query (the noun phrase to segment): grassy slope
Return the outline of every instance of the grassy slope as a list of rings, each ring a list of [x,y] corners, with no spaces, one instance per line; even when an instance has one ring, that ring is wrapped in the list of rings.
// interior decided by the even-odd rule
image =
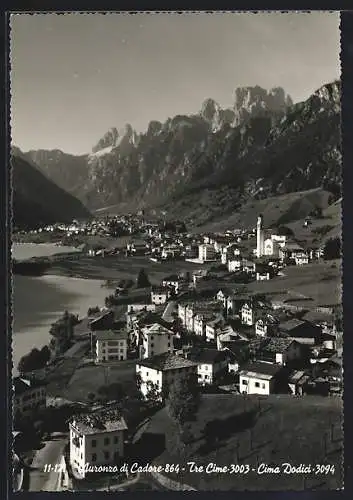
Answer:
[[[339,304],[341,301],[341,278],[340,261],[331,261],[327,263],[323,262],[301,266],[291,266],[284,269],[285,276],[279,276],[269,281],[253,282],[248,285],[248,289],[267,294],[282,294],[291,293],[298,294],[298,299],[302,296],[309,297],[314,300],[305,302],[305,307],[312,308],[318,305],[331,304]]]
[[[281,196],[272,197],[262,200],[253,200],[246,203],[238,210],[234,213],[224,214],[211,222],[203,225],[197,228],[197,232],[208,231],[221,231],[226,229],[255,227],[257,216],[262,212],[264,219],[264,224],[268,227],[279,224],[287,224],[292,221],[303,219],[317,206],[323,209],[327,208],[330,194],[328,191],[319,188],[311,190],[300,192],[289,193]]]
[[[295,398],[288,396],[273,396],[260,398],[256,396],[248,397],[247,402],[242,396],[228,395],[211,395],[203,398],[196,421],[191,424],[192,442],[187,445],[186,460],[173,445],[174,427],[165,410],[161,410],[153,419],[146,433],[165,434],[170,443],[169,449],[173,450],[172,454],[165,451],[155,460],[160,463],[184,463],[188,461],[194,461],[199,465],[215,462],[219,465],[227,465],[238,462],[256,468],[259,463],[278,464],[289,461],[293,464],[334,464],[336,471],[334,475],[310,476],[304,485],[302,475],[259,475],[252,471],[249,475],[233,474],[199,474],[186,471],[178,476],[178,480],[202,490],[282,490],[312,488],[332,489],[341,487],[341,462],[342,444],[339,440],[342,436],[341,426],[342,404],[340,399],[313,397]],[[246,424],[241,427],[239,423],[239,416],[246,409],[260,409],[260,414],[256,419],[252,432]],[[217,428],[223,432],[218,441],[212,444],[204,431],[207,423],[216,419],[221,419]],[[331,437],[331,423],[334,429]],[[235,451],[239,445],[239,454]],[[325,451],[325,434],[327,441]]]

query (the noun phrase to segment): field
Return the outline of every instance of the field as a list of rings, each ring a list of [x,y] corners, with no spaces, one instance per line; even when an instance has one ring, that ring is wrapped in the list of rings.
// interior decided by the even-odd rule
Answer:
[[[196,269],[200,268],[200,264],[194,264],[183,261],[178,261],[157,263],[144,256],[128,257],[117,255],[116,256],[96,257],[83,257],[77,260],[69,258],[63,262],[57,263],[50,268],[50,274],[63,275],[93,279],[110,280],[131,279],[136,280],[140,269],[145,268],[152,283],[159,283],[166,275],[187,271],[191,272]]]
[[[334,261],[322,262],[300,266],[289,266],[284,269],[284,276],[278,276],[271,280],[267,281],[253,282],[248,285],[248,289],[261,293],[270,294],[286,294],[289,292],[299,300],[305,297],[313,299],[305,302],[305,306],[309,309],[321,305],[329,305],[341,303],[341,279],[340,260]]]
[[[134,379],[136,360],[128,360],[102,365],[90,365],[78,367],[73,374],[67,385],[66,389],[63,392],[63,397],[69,400],[85,402],[88,401],[88,394],[93,393],[97,395],[97,392],[100,387],[118,383],[124,386],[124,389],[134,385]]]
[[[341,399],[313,397],[294,398],[289,396],[271,396],[267,397],[224,395],[203,396],[196,420],[189,425],[191,439],[187,442],[185,451],[179,450],[174,425],[164,409],[157,413],[152,419],[141,440],[141,451],[144,445],[151,451],[149,444],[154,443],[153,453],[154,463],[167,464],[180,464],[182,471],[178,474],[169,474],[172,478],[201,490],[291,490],[314,489],[334,489],[342,487],[342,431],[341,426],[342,404]],[[293,465],[331,464],[331,474],[297,474],[285,475],[257,474],[259,464],[280,465],[288,461]],[[220,466],[235,464],[249,465],[251,471],[247,474],[192,473],[187,465],[183,472],[183,464],[194,461],[199,466],[214,463]]]

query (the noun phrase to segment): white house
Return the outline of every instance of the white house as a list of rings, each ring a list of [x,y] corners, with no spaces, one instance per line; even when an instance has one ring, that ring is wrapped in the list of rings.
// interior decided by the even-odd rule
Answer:
[[[242,268],[244,272],[249,273],[255,273],[256,271],[256,263],[245,259],[242,263]]]
[[[16,377],[13,381],[14,393],[14,407],[13,405],[14,415],[25,416],[29,416],[38,411],[40,411],[46,408],[46,390],[44,385],[35,381],[20,377]]]
[[[239,389],[241,393],[250,394],[257,394],[268,395],[275,392],[276,384],[276,378],[281,368],[279,365],[258,361],[259,362],[250,363],[241,369],[239,373]]]
[[[180,281],[177,275],[170,275],[172,276],[168,276],[163,279],[162,284],[163,287],[168,287],[173,288],[176,294],[178,293],[179,289]]]
[[[296,265],[301,266],[301,265],[305,265],[309,263],[309,258],[307,254],[305,253],[300,253],[295,255],[295,261]]]
[[[203,244],[199,245],[199,259],[201,262],[205,262],[215,260],[216,256],[216,252],[214,246],[210,244]]]
[[[223,316],[219,315],[218,316],[208,321],[207,321],[205,330],[206,340],[208,341],[212,341],[216,340],[218,335],[221,331],[222,327],[224,323],[224,319]]]
[[[227,373],[228,369],[228,356],[226,351],[219,351],[216,349],[192,349],[187,355],[188,359],[196,362],[198,367],[197,369],[198,383],[202,385],[210,385],[215,383],[219,377]]]
[[[205,330],[206,326],[204,316],[202,313],[198,313],[194,315],[193,322],[193,331],[196,335],[200,336],[202,336],[205,334]]]
[[[256,280],[259,281],[265,281],[270,280],[270,272],[266,271],[261,271],[263,272],[257,272],[256,275]]]
[[[242,260],[239,256],[238,258],[231,260],[228,261],[228,271],[231,272],[235,272],[241,270],[242,270]]]
[[[114,360],[127,360],[128,340],[128,336],[126,331],[115,332],[111,330],[104,330],[95,332],[95,359],[96,363],[106,362]]]
[[[150,357],[167,352],[172,352],[173,348],[173,333],[172,331],[157,323],[155,323],[142,329],[142,337],[143,339],[141,353],[143,358],[147,358]]]
[[[181,322],[184,327],[186,324],[186,311],[188,304],[186,303],[181,302],[179,303],[178,304],[178,318]]]
[[[216,295],[216,300],[221,302],[223,303],[223,307],[226,307],[227,303],[227,298],[229,294],[224,290],[219,290]]]
[[[253,326],[255,323],[259,313],[258,309],[256,308],[254,303],[248,302],[247,302],[242,306],[241,311],[241,320],[242,324],[249,326]]]
[[[167,301],[169,297],[171,292],[169,288],[165,287],[153,287],[151,291],[151,300],[152,304],[159,305],[165,304]]]
[[[140,388],[142,395],[146,398],[150,389],[155,388],[157,392],[162,393],[162,390],[179,378],[190,376],[194,376],[196,381],[198,364],[181,356],[169,353],[164,353],[139,361],[136,365],[136,373],[140,375],[141,380],[141,384]]]
[[[268,332],[268,323],[266,319],[264,318],[259,318],[255,323],[255,334],[258,336],[263,337],[267,336]]]
[[[85,466],[95,466],[112,464],[117,465],[124,455],[124,442],[127,425],[119,410],[112,409],[91,413],[78,415],[73,418],[69,425],[70,431],[70,463],[75,476],[82,478],[86,476]]]

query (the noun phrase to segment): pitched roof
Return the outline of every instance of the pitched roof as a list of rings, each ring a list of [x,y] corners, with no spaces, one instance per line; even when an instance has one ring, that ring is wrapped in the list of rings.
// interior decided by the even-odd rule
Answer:
[[[306,324],[306,322],[295,318],[294,318],[281,323],[280,323],[279,327],[280,329],[288,332],[289,331],[304,325]]]
[[[124,331],[102,330],[104,331],[99,331],[95,333],[96,340],[103,341],[108,340],[106,341],[113,340],[127,340],[127,333],[128,332]]]
[[[267,343],[263,345],[261,349],[267,352],[272,353],[281,353],[285,352],[288,348],[294,341],[293,339],[289,338],[275,337],[269,338]]]
[[[154,323],[151,325],[149,325],[145,327],[143,331],[148,334],[153,335],[160,335],[173,334],[173,332],[169,329],[158,323]]]
[[[120,430],[126,430],[127,426],[126,423],[119,410],[115,409],[110,409],[106,410],[101,410],[96,412],[83,414],[74,416],[71,422],[72,426],[84,434],[92,434],[112,432]]]
[[[222,360],[226,358],[226,354],[225,351],[219,351],[216,349],[207,348],[203,349],[194,348],[189,351],[188,355],[188,359],[199,363],[208,364],[212,364]]]
[[[243,367],[239,374],[245,376],[252,376],[255,378],[260,378],[264,379],[269,380],[281,369],[281,366],[269,363],[258,361],[249,363]]]
[[[181,356],[169,353],[164,353],[157,355],[138,361],[137,365],[148,367],[152,369],[163,371],[177,369],[185,368],[187,367],[196,366],[196,363],[192,361]]]

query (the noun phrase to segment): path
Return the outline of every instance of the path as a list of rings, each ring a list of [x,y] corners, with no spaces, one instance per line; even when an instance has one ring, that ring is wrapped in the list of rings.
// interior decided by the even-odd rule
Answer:
[[[29,487],[29,491],[57,491],[60,473],[55,471],[49,472],[44,471],[45,466],[50,464],[53,467],[61,462],[61,458],[64,452],[64,448],[68,437],[60,435],[59,436],[46,442],[44,447],[37,451],[32,462],[30,470]]]

